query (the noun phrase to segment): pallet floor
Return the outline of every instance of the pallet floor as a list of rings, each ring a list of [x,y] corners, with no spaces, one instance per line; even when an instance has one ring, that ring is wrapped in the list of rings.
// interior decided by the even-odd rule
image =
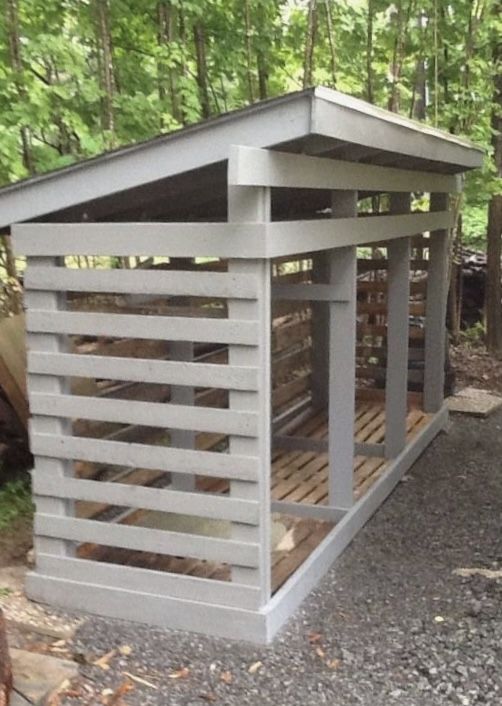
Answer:
[[[294,503],[326,505],[328,496],[328,457],[326,453],[295,451],[274,451],[271,478],[271,499]],[[334,523],[302,517],[273,513],[273,525],[281,529],[271,556],[272,572],[272,590],[276,591],[296,570],[320,543],[333,527]],[[194,559],[139,552],[86,544],[79,547],[78,555],[84,558],[175,573],[226,581],[230,581],[230,569],[228,565]],[[385,412],[382,403],[360,402],[356,408],[355,438],[358,442],[379,443],[384,442],[385,430]],[[388,462],[380,457],[356,456],[354,460],[354,492],[356,500],[362,497],[384,472]],[[289,430],[288,434],[320,440],[328,439],[328,421],[324,411],[313,414],[296,427]],[[430,416],[418,409],[410,409],[407,418],[407,441],[411,440],[430,421]],[[146,517],[145,511],[136,511],[127,515],[122,523],[143,525]],[[228,484],[220,481],[218,485],[199,483],[199,490],[214,492],[228,492]]]

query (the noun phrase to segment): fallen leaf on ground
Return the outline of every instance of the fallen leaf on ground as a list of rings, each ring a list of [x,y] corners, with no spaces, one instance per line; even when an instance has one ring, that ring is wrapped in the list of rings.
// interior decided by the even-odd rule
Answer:
[[[127,645],[123,645],[118,648],[118,649],[121,655],[125,656],[129,656],[132,652],[133,651],[131,646]]]
[[[471,577],[475,575],[479,575],[485,578],[492,579],[497,579],[502,578],[502,570],[495,570],[483,568],[458,568],[453,571],[453,574],[463,577]]]
[[[158,689],[158,686],[144,679],[143,678],[133,674],[126,671],[125,672],[124,670],[123,675],[127,677],[133,681],[138,683],[156,690]]]
[[[337,659],[327,660],[326,665],[331,669],[336,669],[340,666],[341,662],[341,660]]]
[[[110,669],[108,662],[116,655],[117,651],[113,649],[101,657],[93,661],[92,665],[97,666],[106,671]]]
[[[254,674],[255,673],[259,670],[263,663],[260,661],[256,661],[249,667],[248,671],[250,674]]]
[[[227,684],[231,684],[233,680],[232,672],[228,671],[223,671],[220,676],[220,680]]]
[[[125,694],[134,689],[134,685],[128,680],[125,680],[117,689],[113,690],[109,689],[105,689],[102,693],[103,698],[102,703],[106,706],[126,706],[122,698]]]
[[[322,638],[322,634],[318,632],[310,632],[308,635],[308,639],[309,643],[314,644],[319,642]]]
[[[190,670],[186,667],[184,667],[168,675],[168,678],[173,679],[187,678],[189,676]]]
[[[321,647],[317,647],[316,649],[316,653],[320,658],[324,658],[325,657],[325,653],[323,649]]]

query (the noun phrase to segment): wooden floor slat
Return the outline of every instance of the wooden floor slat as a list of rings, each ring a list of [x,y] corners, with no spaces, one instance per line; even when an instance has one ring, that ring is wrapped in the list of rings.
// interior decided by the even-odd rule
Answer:
[[[278,449],[273,451],[271,475],[271,492],[273,500],[316,505],[326,505],[328,498],[328,454],[299,451],[286,451]],[[298,568],[334,527],[333,523],[284,515],[273,516],[285,525],[288,539],[283,550],[280,543],[271,556],[272,588],[275,592]],[[77,552],[80,556],[97,560],[225,581],[231,581],[231,569],[228,565],[194,559],[142,553],[93,545],[82,545]],[[382,403],[371,401],[357,403],[355,422],[355,439],[360,442],[373,443],[383,443],[385,438],[385,409]],[[358,455],[354,459],[354,495],[356,500],[362,497],[381,476],[389,463],[383,458]],[[325,411],[317,411],[296,426],[292,425],[287,434],[319,440],[328,439],[328,422]],[[427,425],[431,417],[418,409],[412,408],[407,415],[406,433],[408,442]],[[198,478],[197,489],[213,492],[228,493],[228,482],[212,478]],[[140,523],[141,509],[131,514],[124,522],[132,524]],[[214,439],[207,438],[204,445],[210,448]]]

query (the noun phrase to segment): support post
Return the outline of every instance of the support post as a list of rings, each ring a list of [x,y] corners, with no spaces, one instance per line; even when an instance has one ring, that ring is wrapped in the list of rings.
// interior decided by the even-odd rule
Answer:
[[[424,392],[424,412],[435,413],[441,409],[444,398],[445,353],[446,341],[446,314],[448,283],[448,261],[449,247],[447,230],[430,232],[429,259],[426,301],[425,346]],[[448,194],[432,193],[430,197],[430,211],[443,211],[448,209],[449,199]]]
[[[347,302],[330,302],[329,309],[329,505],[347,511],[353,504],[354,423],[355,419],[355,366],[356,344],[356,292],[357,258],[356,246],[332,249],[328,254],[329,270],[329,283],[344,286],[350,294]],[[335,191],[332,195],[332,218],[352,217],[357,215],[357,191]]]
[[[324,409],[328,408],[329,372],[329,305],[325,302],[311,302],[312,316],[312,344],[311,355],[312,405],[314,409]],[[322,251],[313,254],[312,263],[312,277],[313,283],[325,284],[329,282],[330,276],[330,270],[328,252]]]
[[[387,247],[388,257],[387,300],[387,354],[385,408],[385,454],[387,458],[394,458],[404,449],[406,441],[408,369],[410,270],[410,238],[401,238],[389,242]],[[397,193],[391,195],[391,212],[395,214],[403,214],[410,212],[410,193]]]
[[[258,367],[259,371],[258,392],[238,391],[229,391],[229,406],[231,410],[244,410],[258,412],[259,428],[256,439],[231,436],[229,441],[230,453],[258,457],[260,472],[258,483],[231,481],[230,494],[232,498],[252,499],[260,503],[258,527],[232,522],[232,539],[259,543],[259,569],[232,566],[232,580],[243,584],[259,586],[261,590],[261,605],[266,604],[271,594],[271,540],[270,536],[271,514],[270,480],[271,468],[271,265],[270,260],[232,259],[228,261],[228,271],[237,274],[254,274],[258,283],[258,295],[256,300],[228,300],[228,317],[259,322],[259,336],[256,346],[229,345],[229,364]],[[228,219],[232,222],[264,222],[270,220],[271,198],[270,189],[262,187],[228,187]]]
[[[176,361],[193,362],[194,354],[194,343],[190,341],[169,341],[169,358]],[[195,388],[190,386],[171,385],[170,394],[170,404],[195,405]],[[196,437],[195,432],[188,430],[172,429],[170,435],[170,444],[172,448],[195,449]],[[195,490],[195,475],[171,473],[171,484],[173,489],[189,492]],[[190,258],[172,258],[171,262],[179,270],[191,269],[194,261]],[[190,299],[185,297],[176,297],[176,305],[185,305],[189,304]]]
[[[193,342],[189,341],[171,341],[169,344],[170,359],[178,361],[183,361],[192,362],[194,346]],[[174,448],[195,449],[195,444],[196,436],[195,432],[188,430],[172,429],[170,436],[170,446]],[[170,393],[170,403],[174,404],[189,405],[194,405],[195,401],[194,387],[186,386],[172,385]],[[184,491],[193,491],[195,488],[195,476],[192,474],[171,473],[171,484],[174,489]]]
[[[27,350],[34,352],[67,352],[69,348],[69,337],[57,334],[27,333]],[[70,393],[69,379],[54,375],[37,375],[28,371],[28,394],[36,392],[59,394]],[[26,291],[25,296],[25,305],[27,309],[34,308],[50,311],[58,311],[66,308],[66,295],[62,293],[41,291]],[[30,435],[41,433],[64,435],[72,435],[72,420],[53,417],[33,415],[30,422]],[[74,475],[74,465],[72,461],[40,457],[35,457],[33,474],[50,474],[57,478],[61,478]],[[68,517],[74,515],[74,502],[65,499],[37,496],[34,499],[37,513],[56,515]],[[72,556],[76,552],[72,542],[52,538],[35,536],[34,541],[35,555],[42,553],[64,556]],[[58,264],[58,258],[40,257],[30,257],[28,261],[28,268]]]

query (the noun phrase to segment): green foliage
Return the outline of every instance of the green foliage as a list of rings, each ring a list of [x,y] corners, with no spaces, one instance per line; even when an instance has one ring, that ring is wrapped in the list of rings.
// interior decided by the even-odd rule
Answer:
[[[120,145],[137,141],[200,120],[205,99],[212,115],[227,111],[260,99],[303,87],[309,0],[43,0],[4,0],[5,12],[0,20],[0,184],[56,168]],[[329,85],[474,140],[489,148],[492,135],[490,125],[495,70],[491,55],[493,38],[502,26],[493,9],[499,0],[392,0],[317,0],[317,19],[313,40],[312,74],[314,83]],[[483,172],[468,178],[464,230],[469,241],[482,242],[486,228],[483,213],[491,193],[502,187],[494,177],[491,155]],[[202,27],[202,37],[197,44],[194,28]]]
[[[31,497],[30,484],[26,479],[10,481],[0,488],[0,530],[4,529],[10,526],[13,521],[20,517],[27,517],[33,514],[34,508]]]

